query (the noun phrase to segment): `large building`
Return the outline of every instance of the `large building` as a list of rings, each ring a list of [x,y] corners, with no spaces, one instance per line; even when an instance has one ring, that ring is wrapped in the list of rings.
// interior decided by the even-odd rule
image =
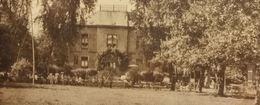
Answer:
[[[127,7],[123,5],[103,5],[99,8],[100,10],[93,15],[88,21],[87,25],[80,26],[79,34],[77,36],[77,40],[76,40],[74,45],[70,47],[69,56],[69,64],[73,66],[73,68],[96,68],[97,64],[97,58],[98,54],[99,54],[111,47],[115,47],[117,49],[121,52],[126,52],[130,58],[130,62],[132,63],[136,63],[136,61],[141,61],[137,59],[139,54],[137,54],[138,52],[138,43],[137,38],[140,34],[136,32],[133,28],[129,26],[129,20],[128,16]]]

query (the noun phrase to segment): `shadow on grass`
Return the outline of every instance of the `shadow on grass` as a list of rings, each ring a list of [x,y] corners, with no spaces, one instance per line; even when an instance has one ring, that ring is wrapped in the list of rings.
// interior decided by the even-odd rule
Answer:
[[[210,96],[219,97],[228,98],[243,99],[255,99],[255,95],[253,94],[242,93],[240,94],[225,94],[224,96],[220,96],[216,93],[212,93],[202,92],[194,92],[199,96]]]
[[[222,96],[216,95],[218,94],[213,94],[213,96],[218,97],[230,98],[243,99],[253,99],[251,100],[255,99],[255,96],[253,94],[249,94],[243,93],[245,94],[231,94],[233,95],[230,94]]]
[[[0,83],[0,88],[35,88],[48,89],[52,89],[50,87],[41,85],[35,85],[28,83],[15,83],[9,82],[7,83]]]

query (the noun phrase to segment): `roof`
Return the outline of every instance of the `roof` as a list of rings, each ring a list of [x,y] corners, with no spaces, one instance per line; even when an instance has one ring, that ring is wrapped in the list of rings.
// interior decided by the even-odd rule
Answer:
[[[99,11],[90,16],[86,24],[89,25],[106,26],[104,25],[113,26],[129,26],[130,23],[129,20],[128,12],[126,11],[112,11],[106,10],[108,11]]]

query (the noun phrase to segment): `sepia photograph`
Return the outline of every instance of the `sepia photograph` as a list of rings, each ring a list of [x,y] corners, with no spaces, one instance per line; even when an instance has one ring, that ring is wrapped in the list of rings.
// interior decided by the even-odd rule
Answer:
[[[260,0],[0,0],[0,105],[260,105]]]

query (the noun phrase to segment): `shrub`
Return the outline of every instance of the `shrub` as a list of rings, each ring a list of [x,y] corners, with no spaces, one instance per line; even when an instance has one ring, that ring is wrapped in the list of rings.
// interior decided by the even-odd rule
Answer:
[[[87,72],[88,76],[96,76],[98,74],[97,70],[91,70]]]
[[[15,80],[24,81],[22,82],[27,81],[29,80],[29,75],[32,74],[32,66],[31,64],[27,59],[23,58],[14,63],[11,67],[11,73]]]
[[[153,72],[154,81],[157,82],[162,82],[164,78],[164,77],[163,73],[156,71]]]
[[[129,69],[131,70],[127,71],[125,75],[126,75],[126,80],[134,82],[137,82],[139,80],[140,76],[138,72],[138,70],[134,69]]]
[[[140,74],[142,78],[143,81],[148,82],[153,82],[154,80],[153,72],[151,71],[142,71]]]

